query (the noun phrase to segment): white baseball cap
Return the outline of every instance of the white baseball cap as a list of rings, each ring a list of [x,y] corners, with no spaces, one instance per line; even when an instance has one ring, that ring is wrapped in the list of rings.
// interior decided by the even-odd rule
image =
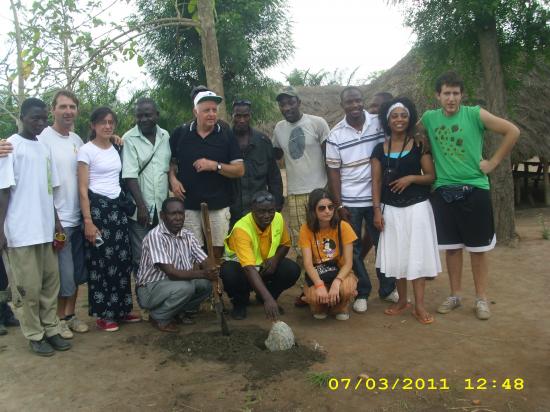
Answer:
[[[196,96],[194,100],[194,105],[195,107],[200,103],[204,101],[213,101],[217,103],[218,105],[223,100],[222,98],[211,91],[202,91],[204,92],[199,92]]]

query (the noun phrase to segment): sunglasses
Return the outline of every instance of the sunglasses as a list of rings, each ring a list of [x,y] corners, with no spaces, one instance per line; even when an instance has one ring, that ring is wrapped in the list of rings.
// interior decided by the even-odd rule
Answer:
[[[265,195],[261,195],[253,199],[253,203],[260,204],[269,202],[270,203],[274,201],[274,196],[271,194],[267,194]]]
[[[247,99],[243,100],[237,100],[233,101],[233,107],[238,106],[244,105],[251,106],[252,104],[253,103],[249,100],[245,100]]]
[[[321,212],[325,211],[327,208],[329,211],[333,211],[334,209],[334,205],[332,204],[328,204],[330,205],[321,205],[317,206],[317,210]]]

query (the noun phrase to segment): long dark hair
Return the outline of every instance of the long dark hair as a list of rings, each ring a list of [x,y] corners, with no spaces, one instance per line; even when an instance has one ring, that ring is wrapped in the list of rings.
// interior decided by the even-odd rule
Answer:
[[[105,106],[103,106],[96,109],[91,113],[90,117],[90,121],[91,125],[95,125],[102,120],[108,115],[112,115],[116,127],[118,120],[116,115],[112,109]],[[95,130],[91,129],[90,137],[89,140],[93,140],[96,136]]]
[[[319,232],[320,228],[319,221],[317,217],[316,211],[318,203],[323,199],[327,199],[331,200],[334,205],[335,201],[331,193],[324,189],[319,188],[313,190],[309,195],[307,208],[306,219],[307,225],[310,230],[314,233]],[[336,210],[334,210],[333,215],[330,221],[330,225],[333,229],[337,227],[340,219]]]

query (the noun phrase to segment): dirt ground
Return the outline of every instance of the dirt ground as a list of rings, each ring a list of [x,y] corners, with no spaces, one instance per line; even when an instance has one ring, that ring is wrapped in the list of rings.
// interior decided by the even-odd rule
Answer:
[[[550,241],[542,240],[539,214],[543,214],[550,227],[550,209],[531,209],[517,212],[517,229],[520,239],[516,248],[500,247],[490,254],[492,317],[489,321],[477,321],[472,310],[474,297],[469,261],[465,261],[463,307],[447,315],[437,315],[434,325],[420,325],[409,313],[399,317],[388,317],[382,313],[387,304],[371,295],[367,315],[353,314],[348,322],[313,320],[307,309],[296,309],[291,304],[299,289],[288,290],[280,299],[287,313],[281,318],[293,328],[299,347],[287,355],[266,353],[258,344],[270,328],[259,305],[251,306],[247,321],[229,321],[234,334],[227,345],[218,334],[214,312],[200,313],[197,325],[185,326],[177,337],[156,332],[148,323],[125,325],[116,333],[101,332],[92,327],[89,333],[75,336],[72,350],[47,359],[33,356],[19,330],[11,328],[8,336],[0,338],[0,411],[112,410],[205,411],[327,411],[345,410],[376,411],[550,411],[550,356],[550,322],[547,308],[550,272]],[[449,291],[446,272],[427,284],[426,300],[432,312]],[[507,378],[524,380],[523,390],[501,388]],[[80,316],[93,324],[87,313],[84,292],[78,304]],[[427,384],[429,379],[439,387],[445,378],[448,389],[421,389],[423,380]],[[487,378],[487,389],[466,390],[468,378],[475,385],[483,382]],[[406,390],[406,378],[416,379],[418,389]],[[378,388],[366,389],[366,375],[376,384]],[[331,383],[332,390],[321,382],[328,376],[335,378]],[[382,390],[384,377],[391,388]],[[351,378],[350,386],[345,390],[345,378]],[[368,268],[373,273],[371,253]],[[238,361],[229,356],[232,350]],[[360,373],[363,377],[356,390]]]

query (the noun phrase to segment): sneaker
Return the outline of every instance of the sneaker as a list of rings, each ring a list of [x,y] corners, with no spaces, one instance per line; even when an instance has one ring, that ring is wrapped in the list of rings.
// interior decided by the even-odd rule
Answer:
[[[446,300],[437,308],[437,312],[441,314],[446,314],[457,308],[461,306],[461,301],[460,297],[456,296],[450,296],[446,298]]]
[[[70,319],[66,321],[68,326],[73,332],[82,333],[88,332],[89,328],[87,324],[79,319],[75,316],[73,315]]]
[[[396,288],[390,294],[383,298],[386,301],[394,303],[397,303],[399,299],[399,295]]]
[[[55,350],[60,351],[65,351],[71,349],[72,346],[70,342],[69,342],[60,335],[61,334],[57,334],[50,337],[46,337],[46,340]]]
[[[60,334],[63,339],[72,339],[74,335],[73,334],[71,330],[70,330],[66,320],[60,320],[59,324],[60,328]]]
[[[9,305],[6,303],[4,303],[4,325],[7,327],[17,327],[21,326],[19,321],[15,316]]]
[[[336,320],[344,321],[349,320],[350,316],[351,315],[347,312],[343,312],[345,313],[339,313],[335,315]]]
[[[477,318],[481,320],[487,320],[489,319],[491,314],[490,311],[489,306],[487,301],[483,299],[477,299],[474,306],[474,309],[476,313]]]
[[[168,321],[160,322],[162,321],[157,321],[151,317],[150,318],[150,322],[154,327],[163,332],[172,333],[176,333],[180,330],[178,328],[173,321]]]
[[[358,313],[365,313],[367,310],[367,299],[365,298],[359,298],[357,299],[356,299],[353,305],[353,310]]]
[[[234,306],[232,311],[231,312],[231,317],[236,320],[242,320],[246,318],[247,316],[247,310],[246,306],[242,305],[237,305],[239,306]]]
[[[315,319],[321,320],[326,319],[328,315],[326,314],[328,313],[317,313],[313,314],[313,316]]]
[[[101,329],[105,331],[110,332],[118,331],[119,327],[117,322],[111,320],[103,319],[97,319],[96,322],[96,326]]]
[[[35,341],[31,340],[30,339],[29,344],[31,351],[39,356],[50,357],[48,356],[53,356],[55,352],[52,346],[51,346],[44,338],[39,341]]]
[[[141,322],[141,317],[135,315],[131,313],[128,313],[128,314],[121,318],[120,319],[121,322],[126,323],[134,323]]]

